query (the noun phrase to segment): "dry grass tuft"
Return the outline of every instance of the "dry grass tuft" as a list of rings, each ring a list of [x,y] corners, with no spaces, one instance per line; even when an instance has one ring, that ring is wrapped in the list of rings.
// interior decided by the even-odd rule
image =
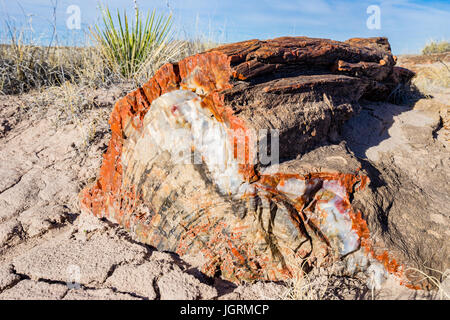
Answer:
[[[299,267],[293,277],[286,282],[287,289],[279,298],[285,300],[347,300],[362,299],[366,297],[369,291],[366,283],[363,279],[359,279],[355,277],[344,276],[342,272],[345,268],[343,264],[338,262],[326,268],[316,267],[310,270],[308,266],[308,259],[305,259]]]
[[[429,43],[423,48],[422,53],[422,54],[426,55],[438,53],[443,53],[450,52],[450,43],[446,41],[442,41],[438,42],[436,41],[432,41]]]
[[[78,48],[72,47],[47,47],[25,44],[13,41],[9,45],[0,45],[0,92],[4,94],[18,94],[26,92],[32,89],[37,89],[61,85],[68,81],[72,83],[77,83],[81,85],[87,85],[91,87],[98,87],[105,86],[117,81],[118,77],[113,74],[99,56],[95,47]]]
[[[428,97],[426,93],[418,88],[413,80],[409,82],[404,84],[399,84],[389,95],[387,100],[391,103],[399,105],[411,105],[420,99]]]
[[[326,292],[328,285],[325,281],[325,286],[319,286],[319,290],[315,290],[317,285],[314,285],[319,281],[315,280],[315,281],[310,278],[312,277],[303,272],[297,272],[299,273],[287,282],[287,286],[288,288],[282,297],[279,297],[285,300],[324,300],[325,298],[324,292]]]
[[[420,91],[426,95],[432,95],[433,92],[439,92],[444,90],[450,88],[450,68],[447,63],[441,61],[423,67],[419,67],[417,74],[413,79],[412,82]]]
[[[430,283],[433,287],[437,289],[439,298],[442,300],[445,299],[450,299],[450,292],[446,291],[449,289],[443,286],[443,281],[449,277],[450,277],[450,269],[444,272],[437,270],[424,266],[424,268],[428,270],[435,275],[428,274],[420,269],[414,268],[407,268],[404,272],[409,272],[410,276],[412,276],[417,279],[417,283]]]
[[[304,273],[300,273],[287,282],[288,289],[286,291],[280,298],[284,300],[353,300],[366,299],[370,297],[374,298],[374,291],[371,292],[366,283],[361,279],[323,272],[312,272],[308,274]]]

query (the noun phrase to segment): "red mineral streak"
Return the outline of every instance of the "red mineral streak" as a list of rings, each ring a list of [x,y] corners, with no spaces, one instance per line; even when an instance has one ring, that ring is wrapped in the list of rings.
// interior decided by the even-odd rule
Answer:
[[[262,279],[265,278],[257,273],[250,272],[246,265],[253,265],[253,270],[264,270],[264,268],[277,270],[277,273],[284,274],[288,279],[290,272],[287,268],[279,267],[271,261],[270,257],[258,257],[257,263],[248,258],[255,257],[252,246],[242,240],[243,233],[240,231],[234,231],[229,235],[227,231],[227,226],[223,221],[213,227],[210,223],[198,225],[185,233],[179,243],[177,253],[181,255],[185,253],[188,245],[203,233],[209,233],[212,235],[208,241],[204,243],[201,251],[209,263],[203,267],[202,272],[208,275],[214,275],[220,262],[220,269],[223,275],[229,279],[239,281],[240,278],[255,279]],[[276,276],[273,274],[265,280],[277,280]],[[235,261],[239,261],[240,267],[236,268]],[[216,248],[221,248],[219,253]],[[231,251],[231,255],[227,254]],[[227,248],[231,249],[228,252]]]
[[[403,272],[404,266],[397,263],[395,259],[391,260],[387,251],[383,251],[382,253],[377,255],[374,251],[372,243],[370,239],[370,232],[367,225],[366,221],[362,218],[362,214],[359,210],[356,214],[352,208],[349,213],[352,220],[352,227],[358,235],[360,239],[361,246],[365,251],[367,255],[373,258],[382,263],[388,272],[399,277],[403,277]]]
[[[247,182],[258,182],[258,186],[276,197],[284,195],[276,190],[276,186],[291,178],[306,180],[336,180],[348,191],[344,204],[346,209],[350,208],[349,195],[356,190],[364,188],[369,182],[368,177],[358,174],[329,173],[323,172],[304,175],[292,174],[259,175],[250,161],[254,155],[250,151],[246,125],[243,120],[234,115],[234,111],[224,105],[222,91],[232,87],[228,80],[234,75],[229,64],[241,61],[247,53],[238,52],[237,47],[226,50],[235,50],[231,56],[217,52],[210,52],[189,57],[176,64],[166,64],[141,88],[129,94],[117,102],[112,112],[109,122],[112,134],[108,149],[104,156],[97,183],[90,188],[84,189],[81,196],[82,205],[98,217],[109,216],[127,228],[135,227],[135,232],[142,240],[155,246],[162,240],[160,235],[152,234],[152,225],[157,225],[160,216],[156,213],[148,225],[143,224],[139,215],[133,215],[140,198],[133,190],[123,190],[122,185],[123,170],[121,160],[125,131],[129,124],[136,130],[140,130],[145,115],[153,101],[163,94],[179,88],[194,90],[202,89],[202,106],[209,109],[217,120],[224,123],[230,131],[242,130],[245,139],[232,138],[231,144],[235,146],[243,146],[245,151],[245,163],[240,165],[240,172]],[[242,240],[244,229],[235,229],[231,234],[227,234],[225,225],[221,222],[215,225],[213,231],[211,223],[200,224],[188,229],[178,243],[177,253],[182,255],[188,251],[190,245],[201,233],[213,233],[201,251],[209,262],[202,271],[213,276],[219,263],[223,274],[229,278],[238,280],[242,277],[258,279],[258,273],[246,273],[247,268],[235,268],[235,260],[243,266],[247,264],[255,270],[272,270],[267,280],[277,280],[276,272],[290,278],[291,272],[287,267],[274,262],[268,256],[255,258],[252,246]],[[353,228],[360,238],[361,244],[365,251],[383,264],[389,272],[400,275],[402,269],[394,260],[390,260],[387,251],[377,256],[372,248],[369,229],[360,212],[354,213],[351,208],[350,213]],[[256,52],[263,59],[275,58],[270,50],[261,49]],[[306,219],[302,212],[304,203],[302,198],[295,203],[300,218]],[[296,59],[302,58],[300,52],[287,50],[284,54],[290,55]],[[243,75],[234,73],[239,79],[245,79]],[[255,51],[259,44],[253,39]],[[215,250],[224,248],[222,253]],[[172,107],[172,112],[176,112],[176,107]],[[229,256],[230,251],[234,257]]]

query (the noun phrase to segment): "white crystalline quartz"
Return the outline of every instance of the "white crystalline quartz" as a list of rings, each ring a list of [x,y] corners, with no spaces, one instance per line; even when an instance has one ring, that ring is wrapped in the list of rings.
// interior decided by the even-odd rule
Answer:
[[[352,221],[349,214],[349,210],[342,206],[347,195],[345,188],[336,180],[323,180],[321,189],[317,192],[317,196],[322,196],[316,206],[314,216],[319,222],[318,226],[331,242],[333,246],[337,247],[341,256],[343,256],[358,249],[359,247],[359,237],[352,227]],[[304,179],[290,178],[279,183],[276,188],[290,199],[295,200],[304,195],[308,197],[310,192],[317,186],[317,181],[312,181],[308,184]]]
[[[144,131],[143,136],[137,143],[142,145],[135,148],[141,152],[135,155],[138,160],[144,162],[150,161],[159,154],[165,151],[170,153],[172,161],[181,164],[192,163],[191,154],[191,148],[195,149],[196,159],[200,158],[206,165],[215,183],[223,193],[235,196],[241,196],[250,189],[239,172],[239,164],[233,155],[233,149],[227,135],[227,129],[224,123],[217,121],[209,110],[201,106],[201,99],[196,93],[186,90],[177,90],[165,94],[154,100],[150,109],[144,117]]]
[[[305,180],[303,180],[295,178],[291,178],[286,180],[281,184],[277,184],[277,190],[284,193],[287,196],[292,200],[294,200],[300,197],[305,194],[306,188],[306,184]]]
[[[214,182],[223,193],[239,198],[246,194],[255,194],[259,188],[260,195],[264,195],[264,188],[258,184],[247,184],[239,172],[239,162],[234,157],[234,151],[227,133],[228,129],[224,123],[217,121],[209,110],[201,106],[201,99],[196,93],[186,90],[177,90],[165,94],[154,100],[150,109],[144,117],[142,135],[130,143],[136,143],[135,148],[126,148],[122,156],[122,162],[126,165],[128,159],[133,158],[144,163],[150,163],[163,153],[168,152],[173,162],[182,164],[192,163],[191,149],[195,150],[195,158],[206,165]],[[342,204],[347,195],[345,188],[337,181],[329,180],[323,180],[321,189],[317,191],[316,196],[325,195],[317,202],[315,215],[319,215],[320,228],[334,246],[338,248],[342,257],[359,248],[359,238],[357,234],[352,228],[352,222],[347,208],[344,211]],[[294,178],[289,178],[278,184],[276,188],[291,200],[295,200],[302,196],[310,199],[319,185],[321,179],[306,180]],[[384,269],[380,264],[374,261],[368,262],[367,258],[359,250],[352,255],[347,257],[347,270],[352,273],[357,266],[369,272],[374,282],[375,287],[379,286],[385,276]]]
[[[254,187],[245,182],[239,171],[239,162],[234,156],[234,150],[228,137],[227,127],[224,123],[217,121],[208,108],[201,107],[201,99],[196,93],[186,90],[177,90],[165,94],[153,101],[150,109],[144,117],[144,131],[135,149],[140,151],[133,156],[144,163],[147,163],[163,152],[168,152],[173,162],[178,163],[191,163],[191,147],[195,150],[196,158],[201,160],[207,167],[214,182],[223,193],[238,198],[245,194],[254,193]],[[329,181],[325,180],[319,193],[327,191],[336,195],[328,201],[319,201],[316,209],[326,217],[321,220],[320,228],[339,250],[342,256],[357,249],[359,245],[358,236],[352,228],[352,222],[347,211],[343,211],[339,205],[346,196],[346,190],[336,181]],[[307,183],[304,179],[288,178],[278,185],[277,189],[293,201],[304,195],[309,196],[311,189],[316,187],[316,183]],[[128,156],[124,156],[124,164]]]
[[[323,183],[322,188],[326,190],[330,191],[336,194],[336,195],[342,199],[344,199],[347,195],[346,189],[336,180],[324,180]]]
[[[346,196],[345,188],[340,185],[338,181],[333,181],[325,180],[321,190],[319,190],[318,194],[322,194],[326,192],[330,192],[335,196],[327,201],[317,201],[316,210],[320,212],[322,217],[320,227],[321,231],[331,240],[338,240],[337,244],[340,254],[343,256],[358,249],[359,245],[359,237],[352,227],[352,221],[349,215],[349,209],[344,209],[342,205]]]
[[[374,289],[379,290],[381,289],[381,285],[386,281],[389,275],[383,265],[375,261],[373,261],[365,272],[368,277],[367,282],[369,289]]]
[[[347,257],[345,260],[346,264],[346,272],[351,275],[353,275],[359,272],[363,272],[367,277],[367,281],[366,283],[370,290],[371,289],[379,290],[382,284],[386,281],[389,276],[388,272],[380,262],[373,258],[366,255],[363,251],[363,249],[360,249]]]

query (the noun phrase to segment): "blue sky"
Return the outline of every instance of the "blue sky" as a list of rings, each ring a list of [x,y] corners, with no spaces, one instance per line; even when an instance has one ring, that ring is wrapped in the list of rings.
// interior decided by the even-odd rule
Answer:
[[[179,37],[207,37],[222,42],[231,42],[255,38],[265,39],[286,35],[300,35],[345,40],[352,37],[388,36],[395,54],[418,53],[424,45],[431,40],[450,40],[450,1],[401,0],[395,1],[386,1],[364,0],[359,1],[311,0],[278,1],[254,0],[137,0],[139,7],[144,10],[155,8],[160,12],[172,12]],[[7,29],[5,23],[6,19],[17,28],[30,28],[30,17],[35,39],[47,42],[52,32],[53,11],[51,3],[57,3],[56,20],[58,39],[62,42],[80,38],[91,24],[96,22],[99,16],[98,0],[0,0],[0,16],[1,36],[5,37]],[[78,5],[81,10],[82,31],[69,31],[66,27],[67,7],[71,5]],[[373,30],[367,28],[366,21],[369,17],[366,10],[369,5],[379,5],[381,15],[381,28]],[[102,2],[113,8],[133,10],[133,0],[110,0]]]

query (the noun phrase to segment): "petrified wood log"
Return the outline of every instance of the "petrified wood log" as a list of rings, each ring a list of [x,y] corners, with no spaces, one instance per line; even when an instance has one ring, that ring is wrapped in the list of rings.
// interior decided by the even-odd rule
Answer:
[[[186,58],[177,63],[164,65],[149,82],[116,103],[110,119],[112,136],[96,183],[82,192],[82,203],[84,210],[109,219],[129,229],[136,238],[161,250],[173,251],[180,255],[203,256],[203,271],[209,275],[221,274],[224,278],[236,281],[257,279],[281,280],[291,276],[300,268],[307,270],[316,265],[325,264],[352,255],[351,266],[381,274],[388,271],[400,274],[401,268],[387,254],[374,251],[367,226],[360,212],[355,212],[349,203],[353,192],[370,182],[360,169],[359,163],[337,144],[324,157],[320,148],[310,152],[314,146],[336,137],[336,129],[358,109],[358,101],[363,97],[384,99],[395,86],[411,77],[412,73],[399,77],[386,39],[369,41],[366,47],[362,41],[341,42],[301,37],[285,37],[266,41],[253,40],[221,46],[208,52]]]

